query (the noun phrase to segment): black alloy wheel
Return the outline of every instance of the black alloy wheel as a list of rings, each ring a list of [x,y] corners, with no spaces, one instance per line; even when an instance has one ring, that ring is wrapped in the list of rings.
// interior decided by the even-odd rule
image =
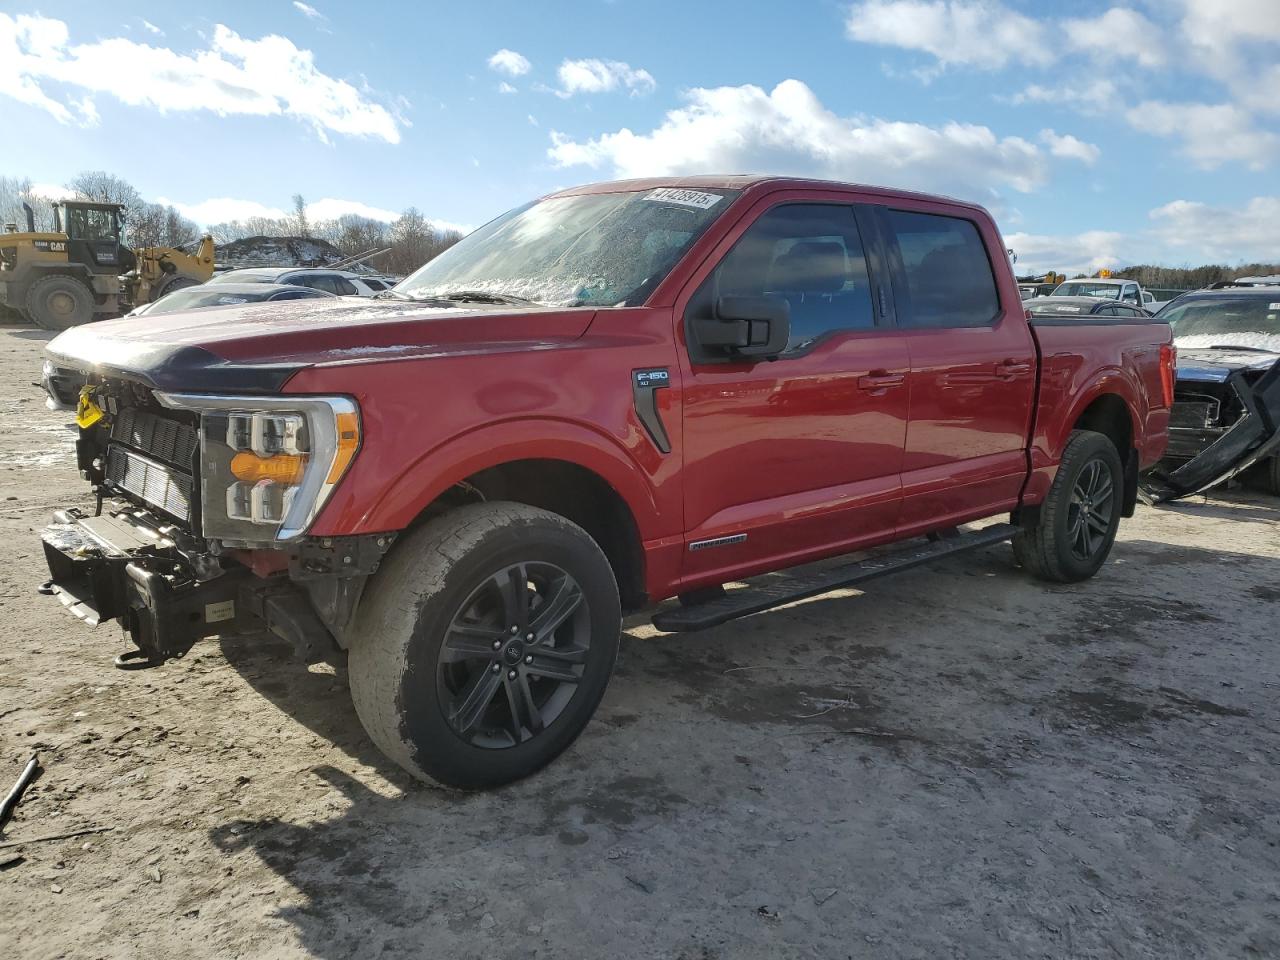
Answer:
[[[1106,463],[1100,459],[1092,459],[1085,465],[1073,486],[1068,509],[1067,525],[1072,557],[1083,562],[1092,561],[1100,550],[1109,545],[1116,490],[1111,473]]]
[[[591,617],[583,590],[568,572],[549,562],[525,562],[506,566],[486,578],[461,605],[450,624],[439,652],[437,674],[438,700],[450,729],[468,745],[489,749],[500,749],[518,745],[539,735],[562,714],[582,679],[591,641]]]

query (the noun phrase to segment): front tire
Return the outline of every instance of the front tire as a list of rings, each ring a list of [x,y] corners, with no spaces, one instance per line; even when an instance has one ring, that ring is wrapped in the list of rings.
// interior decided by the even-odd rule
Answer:
[[[49,331],[60,331],[92,321],[94,312],[94,297],[89,288],[74,278],[63,275],[53,275],[37,280],[28,291],[26,312],[36,325]]]
[[[580,735],[603,697],[616,660],[621,623],[618,589],[606,556],[586,532],[561,516],[521,504],[497,502],[465,506],[435,519],[400,540],[371,582],[358,611],[349,656],[350,684],[356,711],[373,742],[413,776],[465,789],[492,787],[526,777],[554,759]]]
[[[1122,514],[1124,477],[1120,456],[1110,438],[1097,432],[1078,430],[1071,434],[1052,486],[1034,521],[1027,523],[1012,541],[1017,562],[1038,578],[1053,582],[1077,582],[1090,578],[1099,570],[1111,551]]]

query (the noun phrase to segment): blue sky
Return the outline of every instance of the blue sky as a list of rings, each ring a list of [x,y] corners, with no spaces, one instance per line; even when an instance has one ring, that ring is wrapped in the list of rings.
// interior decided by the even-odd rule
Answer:
[[[385,217],[412,204],[442,223],[475,224],[556,186],[622,176],[694,172],[773,172],[825,176],[942,192],[982,202],[994,211],[1022,267],[1074,269],[1150,260],[1174,264],[1280,258],[1280,3],[1275,0],[1173,0],[1059,4],[992,0],[818,0],[814,2],[510,2],[361,4],[280,0],[221,4],[209,15],[174,5],[46,3],[0,3],[0,125],[5,173],[57,186],[82,169],[106,169],[132,181],[147,198],[175,203],[201,222],[285,209],[296,191],[317,205],[312,215],[370,208]]]

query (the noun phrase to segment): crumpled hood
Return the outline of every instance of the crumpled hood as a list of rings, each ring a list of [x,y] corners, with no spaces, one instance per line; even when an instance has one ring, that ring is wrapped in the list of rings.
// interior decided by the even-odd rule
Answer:
[[[46,350],[58,366],[131,377],[160,390],[273,392],[301,368],[322,364],[363,362],[406,357],[550,347],[582,336],[595,314],[592,308],[481,306],[443,308],[392,300],[298,300],[196,310],[91,323],[69,329],[50,342]]]
[[[1244,370],[1264,371],[1280,360],[1280,335],[1263,333],[1201,334],[1174,339],[1178,352],[1177,373],[1178,379],[1204,382],[1225,382],[1233,372]],[[1232,349],[1232,347],[1243,347],[1252,349]]]

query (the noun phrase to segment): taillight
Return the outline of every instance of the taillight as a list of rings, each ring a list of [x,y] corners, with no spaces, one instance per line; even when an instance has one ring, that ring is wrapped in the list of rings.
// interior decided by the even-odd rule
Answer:
[[[1163,344],[1160,349],[1160,373],[1164,408],[1172,407],[1174,396],[1174,389],[1176,378],[1176,365],[1177,353],[1176,348],[1171,344]]]

